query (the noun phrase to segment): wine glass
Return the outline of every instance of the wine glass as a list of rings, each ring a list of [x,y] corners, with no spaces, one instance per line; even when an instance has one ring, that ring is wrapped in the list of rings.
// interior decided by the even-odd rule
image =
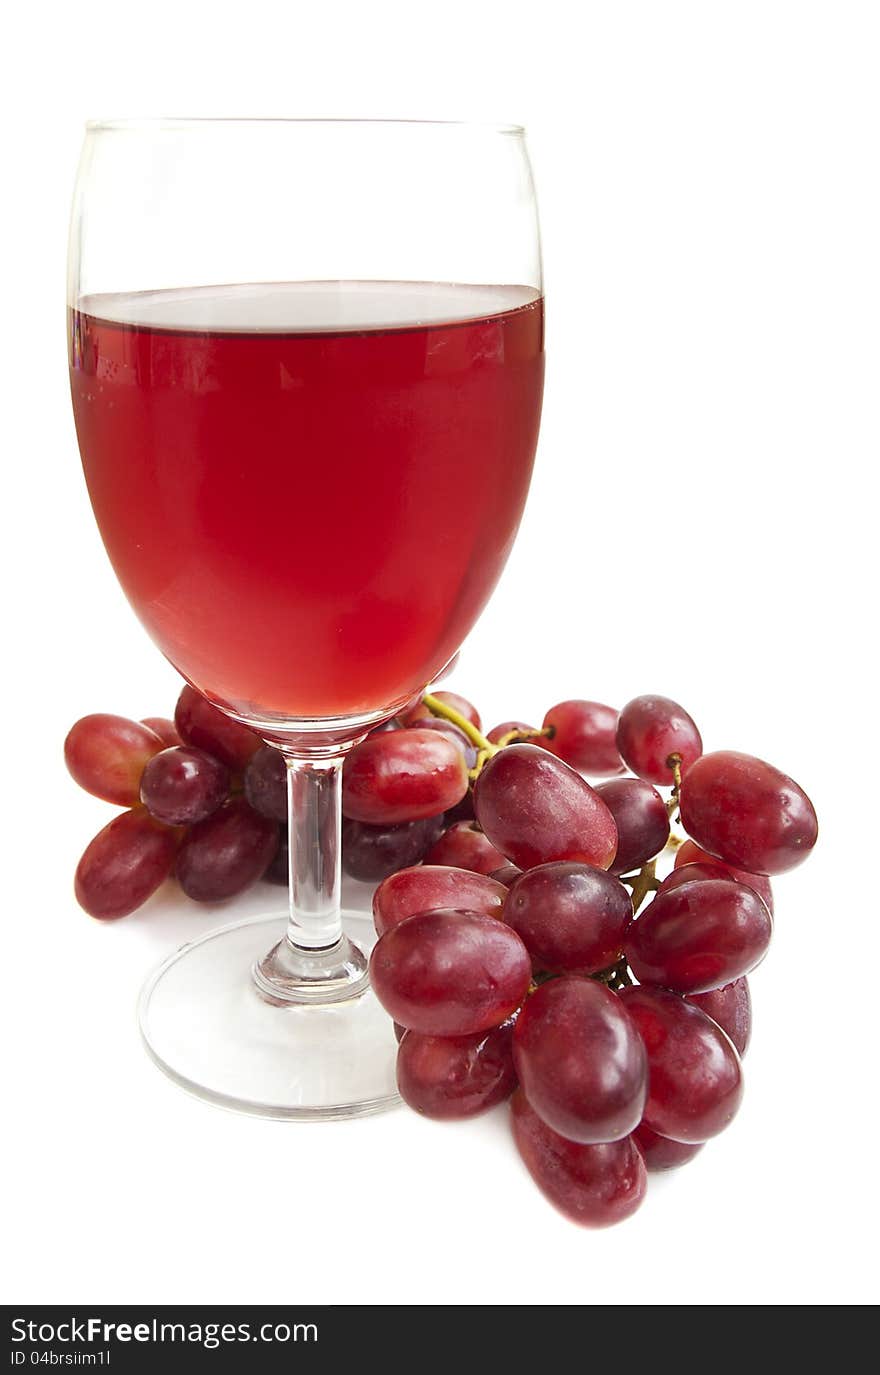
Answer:
[[[283,753],[289,782],[290,915],[245,921],[211,932],[174,953],[151,977],[139,1003],[142,1034],[153,1060],[183,1087],[218,1104],[276,1118],[344,1117],[378,1111],[396,1102],[393,1026],[369,990],[368,957],[374,935],[366,914],[340,911],[341,774],[345,752],[424,689],[456,652],[488,598],[510,551],[526,498],[538,432],[543,380],[543,314],[539,237],[532,177],[522,128],[404,121],[167,119],[88,124],[72,214],[68,305],[72,399],[80,451],[95,515],[111,562],[132,607],[167,658],[209,701]]]

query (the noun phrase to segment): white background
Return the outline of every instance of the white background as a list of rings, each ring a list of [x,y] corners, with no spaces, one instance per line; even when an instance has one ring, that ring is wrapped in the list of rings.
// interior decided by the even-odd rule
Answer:
[[[86,8],[15,6],[6,19],[3,92],[3,581],[6,657],[3,721],[3,1003],[7,1118],[3,1134],[7,1300],[430,1303],[830,1303],[876,1300],[877,1015],[875,558],[880,234],[876,6],[856,3],[517,3],[371,4],[96,2]],[[82,485],[67,393],[63,306],[66,217],[84,118],[124,114],[301,114],[477,118],[526,122],[541,201],[548,305],[548,387],[534,491],[514,556],[451,684],[476,699],[488,718],[533,717],[566,695],[621,702],[645,690],[675,695],[699,720],[707,746],[744,748],[775,761],[809,788],[821,816],[822,840],[809,864],[778,882],[775,946],[753,981],[756,1021],[744,1106],[733,1128],[683,1171],[654,1181],[641,1213],[615,1231],[584,1232],[558,1217],[536,1192],[511,1148],[503,1111],[470,1125],[437,1126],[403,1110],[359,1123],[305,1127],[238,1118],[186,1098],[150,1066],[139,1048],[132,1009],[142,974],[179,940],[216,920],[172,895],[120,924],[94,924],[74,905],[70,881],[79,850],[112,813],[66,778],[60,751],[65,729],[83,712],[170,713],[179,684],[130,614],[104,556]],[[262,888],[233,912],[272,903],[278,892]]]

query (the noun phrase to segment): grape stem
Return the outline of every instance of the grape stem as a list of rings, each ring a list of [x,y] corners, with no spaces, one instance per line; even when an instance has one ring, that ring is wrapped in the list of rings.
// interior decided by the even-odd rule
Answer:
[[[522,731],[516,728],[507,733],[496,743],[491,742],[470,721],[454,708],[432,694],[428,693],[421,699],[433,715],[449,721],[462,731],[478,751],[474,766],[468,773],[472,781],[476,780],[485,764],[492,757],[503,747],[519,741],[533,739],[551,734],[549,727],[539,731]]]
[[[433,715],[448,720],[464,733],[467,737],[477,748],[480,755],[484,755],[488,759],[498,752],[499,746],[492,743],[465,717],[455,709],[432,694],[424,694],[423,701]]]
[[[681,766],[682,758],[680,754],[674,753],[667,758],[666,764],[672,769],[673,777],[673,788],[669,799],[666,804],[667,813],[670,819],[678,808],[682,776]]]
[[[625,955],[619,963],[612,971],[612,977],[609,982],[609,986],[614,986],[615,990],[633,986],[634,981],[631,976],[628,964]]]
[[[634,981],[631,976],[626,958],[624,955],[617,964],[590,977],[601,982],[614,991],[619,991],[622,987],[632,986]]]
[[[523,730],[515,728],[501,737],[497,743],[498,747],[502,748],[513,743],[536,741],[541,738],[552,738],[555,729],[551,727],[546,727],[539,730]]]
[[[660,884],[656,876],[656,858],[647,863],[634,875],[623,877],[619,880],[630,887],[634,914],[638,912],[648,895],[659,888]]]

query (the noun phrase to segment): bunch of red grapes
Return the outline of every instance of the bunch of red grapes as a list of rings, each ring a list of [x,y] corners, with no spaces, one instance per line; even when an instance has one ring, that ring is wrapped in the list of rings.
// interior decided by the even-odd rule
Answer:
[[[372,985],[399,1034],[397,1074],[401,1095],[418,1113],[442,1119],[471,1117],[512,1096],[512,1135],[540,1190],[569,1218],[592,1227],[620,1221],[640,1206],[648,1172],[682,1165],[733,1120],[742,1096],[741,1058],[750,1039],[751,1007],[747,975],[765,956],[773,927],[770,878],[802,862],[817,840],[817,816],[803,789],[769,763],[729,750],[704,755],[696,723],[678,704],[662,697],[638,697],[619,713],[598,703],[568,700],[547,712],[541,730],[511,721],[482,736],[476,711],[459,698],[455,712],[436,694],[422,704],[449,715],[475,752],[473,786],[461,798],[449,763],[445,805],[456,818],[419,864],[385,878],[374,893],[373,912],[379,938],[371,958]],[[422,720],[395,745],[379,734],[362,744],[349,760],[345,805],[355,824],[427,824],[441,772],[439,753],[430,775],[418,768],[416,738],[431,729],[451,738],[448,725]],[[661,881],[656,876],[656,856],[677,846],[674,869]],[[677,815],[691,839],[670,839],[670,817]],[[393,764],[411,750],[407,771]],[[590,786],[581,774],[608,779]]]
[[[284,761],[249,729],[229,719],[188,685],[178,699],[174,720],[154,716],[139,722],[103,712],[84,717],[73,726],[65,742],[65,759],[72,777],[90,793],[126,808],[92,839],[76,868],[75,891],[80,905],[92,916],[103,919],[121,918],[142,905],[172,873],[187,897],[211,903],[233,897],[264,876],[287,882],[286,866],[278,872],[280,822],[286,815],[286,789]]]
[[[684,708],[662,696],[637,697],[620,712],[592,701],[565,701],[548,711],[540,728],[510,720],[483,734],[477,709],[453,692],[427,694],[350,751],[343,772],[343,864],[351,876],[376,883],[372,912],[379,937],[370,960],[373,989],[396,1024],[400,1094],[415,1111],[437,1119],[470,1118],[511,1097],[513,1138],[537,1185],[564,1214],[586,1226],[608,1225],[633,1213],[646,1193],[646,1171],[680,1166],[730,1123],[739,1105],[752,1016],[747,975],[765,956],[773,926],[770,878],[802,862],[817,840],[817,814],[801,787],[769,763],[731,750],[704,754],[699,730]],[[186,686],[172,721],[96,715],[78,721],[66,739],[65,756],[74,779],[92,793],[128,808],[93,839],[77,867],[76,896],[94,917],[118,918],[140,906],[172,872],[186,895],[201,901],[226,900],[261,878],[287,879],[285,766],[279,754]],[[674,849],[674,867],[661,881],[656,874],[657,856]],[[677,817],[690,839],[670,835],[670,818]]]

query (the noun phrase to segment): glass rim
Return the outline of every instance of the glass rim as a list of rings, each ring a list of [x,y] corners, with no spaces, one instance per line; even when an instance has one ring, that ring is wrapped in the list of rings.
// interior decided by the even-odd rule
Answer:
[[[246,116],[240,117],[187,116],[183,117],[143,117],[98,119],[85,121],[86,133],[111,132],[168,132],[181,129],[214,128],[222,126],[242,127],[277,126],[369,127],[394,129],[417,128],[429,128],[477,132],[522,137],[526,131],[523,125],[512,123],[457,120],[400,119],[345,117],[322,117]]]

